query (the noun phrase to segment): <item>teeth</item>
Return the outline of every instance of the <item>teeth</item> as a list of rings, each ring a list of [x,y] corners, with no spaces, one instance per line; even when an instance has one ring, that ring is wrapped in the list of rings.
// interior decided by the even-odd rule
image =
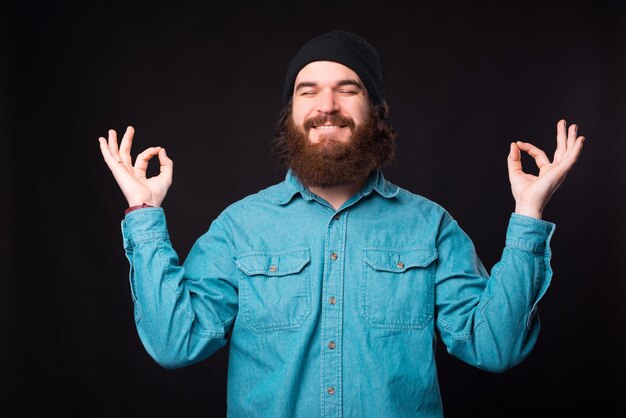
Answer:
[[[333,125],[320,125],[322,126],[318,126],[317,129],[334,129],[339,128],[339,126]]]

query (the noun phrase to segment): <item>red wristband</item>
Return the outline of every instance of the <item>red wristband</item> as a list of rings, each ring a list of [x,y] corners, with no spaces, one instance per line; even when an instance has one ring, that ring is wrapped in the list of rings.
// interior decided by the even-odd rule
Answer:
[[[124,213],[125,214],[127,214],[132,211],[137,209],[144,208],[154,207],[154,206],[146,204],[147,203],[141,203],[143,204],[133,206],[126,209]]]

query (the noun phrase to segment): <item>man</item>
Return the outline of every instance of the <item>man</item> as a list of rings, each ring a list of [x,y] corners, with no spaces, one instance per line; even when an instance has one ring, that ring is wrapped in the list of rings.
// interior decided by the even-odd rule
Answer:
[[[285,181],[245,198],[224,210],[194,245],[182,267],[169,240],[161,204],[172,181],[173,163],[162,147],[151,147],[139,154],[133,166],[131,160],[132,126],[127,129],[118,150],[116,132],[99,139],[103,157],[130,204],[122,224],[125,249],[131,265],[131,285],[138,333],[148,353],[165,368],[183,367],[205,359],[230,340],[228,380],[228,416],[257,416],[442,417],[443,411],[437,380],[435,354],[437,335],[451,354],[476,367],[495,372],[505,371],[522,361],[533,350],[539,331],[537,305],[551,279],[549,240],[556,226],[540,219],[545,205],[578,158],[585,138],[563,120],[557,124],[557,149],[551,162],[543,151],[528,143],[512,142],[508,159],[509,175],[516,207],[510,219],[502,258],[489,274],[480,261],[468,236],[441,206],[387,182],[380,170],[393,159],[395,132],[388,124],[378,51],[362,38],[349,32],[333,31],[312,39],[301,48],[288,66],[284,94],[285,107],[273,147],[278,160],[288,169]],[[520,152],[533,156],[540,170],[538,177],[523,172]],[[161,173],[146,179],[148,161],[158,155]]]

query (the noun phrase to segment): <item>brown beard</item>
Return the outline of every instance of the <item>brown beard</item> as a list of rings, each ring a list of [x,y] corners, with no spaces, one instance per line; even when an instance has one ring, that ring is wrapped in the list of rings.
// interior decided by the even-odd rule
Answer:
[[[387,163],[390,158],[388,142],[379,140],[377,126],[378,122],[371,111],[364,123],[356,127],[352,119],[333,114],[306,120],[302,128],[297,126],[290,115],[287,120],[285,132],[285,163],[303,184],[309,187],[328,187],[354,184],[358,184],[364,181],[370,173]],[[309,132],[312,126],[327,123],[348,126],[352,133],[347,141],[341,141],[329,135],[322,135],[317,143],[312,143],[309,139]]]

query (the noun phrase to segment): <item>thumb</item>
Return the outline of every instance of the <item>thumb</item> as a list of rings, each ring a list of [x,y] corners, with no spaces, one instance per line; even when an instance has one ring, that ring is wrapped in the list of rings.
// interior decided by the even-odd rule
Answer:
[[[507,158],[507,162],[508,168],[510,173],[518,171],[522,169],[521,162],[521,152],[519,147],[515,141],[510,144],[510,150]]]
[[[160,172],[159,177],[163,178],[169,186],[172,182],[173,172],[173,161],[168,157],[165,149],[161,148],[158,153],[158,157],[160,166]]]

